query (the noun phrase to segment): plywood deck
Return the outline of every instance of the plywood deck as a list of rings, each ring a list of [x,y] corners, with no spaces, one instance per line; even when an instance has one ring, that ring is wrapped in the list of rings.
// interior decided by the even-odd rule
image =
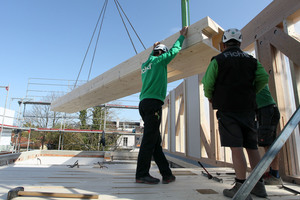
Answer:
[[[145,62],[152,50],[152,46],[146,50],[102,74],[85,84],[75,89],[69,93],[59,98],[51,103],[51,110],[55,111],[71,113],[95,106],[133,94],[140,92],[141,86],[141,81],[140,68],[143,62]],[[212,56],[218,54],[218,50],[213,47],[212,38],[221,33],[223,29],[211,19],[207,17],[190,26],[187,38],[184,42],[182,50],[168,66],[168,82],[172,82],[189,76],[205,72]],[[160,42],[170,47],[172,46],[179,36],[179,32]]]
[[[41,156],[42,165],[37,164],[37,162],[5,166],[0,167],[0,174],[1,178],[0,189],[0,199],[5,199],[9,190],[21,186],[27,191],[87,194],[99,195],[98,199],[105,200],[113,200],[117,199],[128,200],[153,200],[157,199],[166,200],[197,200],[201,199],[206,200],[223,200],[230,199],[223,196],[222,192],[224,188],[231,188],[234,181],[234,175],[229,174],[234,171],[230,168],[206,168],[212,175],[223,179],[223,183],[216,182],[202,175],[203,169],[199,167],[191,168],[171,168],[176,177],[176,181],[169,184],[163,184],[151,185],[135,183],[135,171],[136,165],[135,161],[114,161],[110,163],[104,163],[105,168],[101,168],[96,165],[82,165],[78,168],[69,168],[65,165],[43,165],[44,158]],[[299,199],[299,194],[298,196],[277,186],[267,186],[268,200],[292,200]],[[49,199],[53,200],[57,199],[75,199],[73,198],[35,197],[17,197],[16,200],[20,200]],[[151,167],[151,174],[157,178],[161,178],[156,165],[153,163]],[[285,183],[299,192],[299,186]],[[253,196],[253,199],[265,199]]]

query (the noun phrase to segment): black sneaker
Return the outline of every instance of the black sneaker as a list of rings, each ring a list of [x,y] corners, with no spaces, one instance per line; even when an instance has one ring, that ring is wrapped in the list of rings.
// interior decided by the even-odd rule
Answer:
[[[266,172],[263,176],[264,184],[267,185],[282,185],[283,183],[281,178],[280,177],[278,178],[274,176],[268,172]]]
[[[167,184],[171,182],[174,182],[176,179],[177,178],[173,175],[169,175],[171,176],[167,176],[163,177],[162,182],[163,184]]]
[[[233,188],[229,189],[224,189],[223,191],[223,195],[227,197],[231,197],[230,198],[234,197],[234,196],[242,185],[242,183],[236,182],[235,183],[235,184]],[[246,200],[252,200],[252,198],[250,194],[246,197]]]
[[[157,184],[161,181],[160,180],[149,175],[149,176],[142,177],[138,178],[136,178],[136,183],[140,183],[151,184]]]
[[[251,194],[253,194],[259,197],[265,198],[266,196],[267,198],[267,195],[265,187],[264,182],[258,181],[257,184],[256,184],[251,192]]]

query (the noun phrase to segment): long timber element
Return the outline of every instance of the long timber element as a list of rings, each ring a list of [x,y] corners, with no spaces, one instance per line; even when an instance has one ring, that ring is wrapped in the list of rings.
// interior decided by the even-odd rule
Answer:
[[[51,103],[51,110],[55,111],[71,113],[76,112],[133,94],[140,92],[141,86],[141,81],[140,68],[143,62],[145,62],[152,50],[152,46],[146,50],[102,74],[85,84],[75,89]],[[206,17],[201,20],[193,24],[189,28],[187,39],[184,41],[182,50],[168,66],[168,82],[172,82],[187,77],[205,72],[212,56],[218,54],[220,39],[223,32],[221,27],[208,17]],[[170,47],[172,46],[179,36],[179,32],[160,42]]]

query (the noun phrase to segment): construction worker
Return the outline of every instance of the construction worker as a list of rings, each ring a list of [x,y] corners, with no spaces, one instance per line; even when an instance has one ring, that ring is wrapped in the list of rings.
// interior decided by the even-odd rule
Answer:
[[[278,108],[269,90],[269,86],[267,84],[256,96],[257,109],[256,114],[257,114],[258,130],[258,145],[262,147],[267,151],[272,143],[273,143],[277,136],[276,131],[279,123],[280,117],[280,113]],[[265,185],[282,185],[282,180],[279,174],[279,154],[274,159],[270,165],[269,171],[265,173],[263,177]]]
[[[180,32],[180,36],[179,37],[170,50],[164,45],[157,41],[153,46],[153,50],[146,62],[141,65],[142,87],[140,95],[139,112],[144,122],[144,131],[137,162],[136,175],[136,183],[156,184],[160,182],[160,180],[151,176],[149,173],[152,156],[157,165],[162,176],[162,183],[165,184],[175,181],[175,177],[172,173],[167,160],[163,152],[161,144],[162,141],[159,128],[161,122],[162,106],[163,105],[167,90],[167,65],[177,54],[181,50],[182,44],[187,34],[188,27],[183,27]]]
[[[224,196],[233,197],[246,179],[247,164],[244,153],[243,148],[245,148],[247,152],[252,170],[260,160],[260,157],[257,145],[257,134],[255,125],[256,93],[263,89],[268,82],[268,74],[259,62],[250,55],[242,51],[240,47],[242,40],[242,33],[237,29],[229,29],[222,35],[222,40],[224,47],[224,51],[218,55],[212,58],[202,81],[204,88],[204,94],[212,104],[213,108],[218,110],[216,115],[218,120],[221,145],[226,147],[230,147],[232,154],[233,167],[236,175],[234,188],[228,189],[223,189]],[[267,195],[262,178],[255,186],[251,192],[253,194],[260,197],[266,197]],[[252,199],[250,193],[246,200]]]

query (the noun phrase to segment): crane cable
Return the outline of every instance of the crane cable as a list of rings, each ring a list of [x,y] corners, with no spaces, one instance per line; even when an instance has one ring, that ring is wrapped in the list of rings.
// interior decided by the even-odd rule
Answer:
[[[91,45],[92,41],[98,26],[100,20],[102,16],[102,14],[107,5],[108,1],[109,0],[105,0],[105,2],[104,3],[101,11],[96,24],[91,38],[86,52],[82,63],[81,66],[81,67],[76,80],[73,88],[73,90],[76,86],[81,72],[86,58],[89,51],[89,49]]]
[[[145,51],[146,48],[141,40],[139,36],[135,30],[129,19],[122,8],[118,0],[114,0],[115,3],[120,16],[122,20],[124,26],[126,30],[130,40],[134,49],[137,55],[137,52],[132,40],[132,39],[126,25],[119,9],[119,8],[121,9],[123,13],[130,25],[134,32],[144,48]]]
[[[105,14],[107,6],[107,4],[108,0],[106,0],[105,8],[104,11],[102,19],[99,30],[96,43],[95,46],[93,55],[92,60],[90,67],[90,68],[87,81],[89,81],[90,76],[92,67],[93,65],[94,60],[96,51],[98,44],[99,38],[101,31],[102,27]]]
[[[101,17],[102,17],[101,24],[99,30],[96,43],[93,54],[92,61],[90,67],[87,81],[89,81],[90,76],[92,67],[94,60],[96,51],[98,44],[99,38],[101,31],[103,23],[104,17],[106,10],[108,2],[108,0],[105,0],[101,12],[99,16],[93,33],[89,44],[86,52],[79,72],[73,89],[76,87],[79,77],[81,72],[90,47],[96,31]],[[114,0],[116,6],[125,28],[132,45],[136,54],[138,54],[133,42],[130,34],[125,23],[121,13],[120,10],[120,8],[122,12],[126,18],[132,29],[142,45],[145,51],[146,48],[133,26],[126,14],[122,8],[118,0]],[[103,18],[102,16],[102,12],[103,14]]]

